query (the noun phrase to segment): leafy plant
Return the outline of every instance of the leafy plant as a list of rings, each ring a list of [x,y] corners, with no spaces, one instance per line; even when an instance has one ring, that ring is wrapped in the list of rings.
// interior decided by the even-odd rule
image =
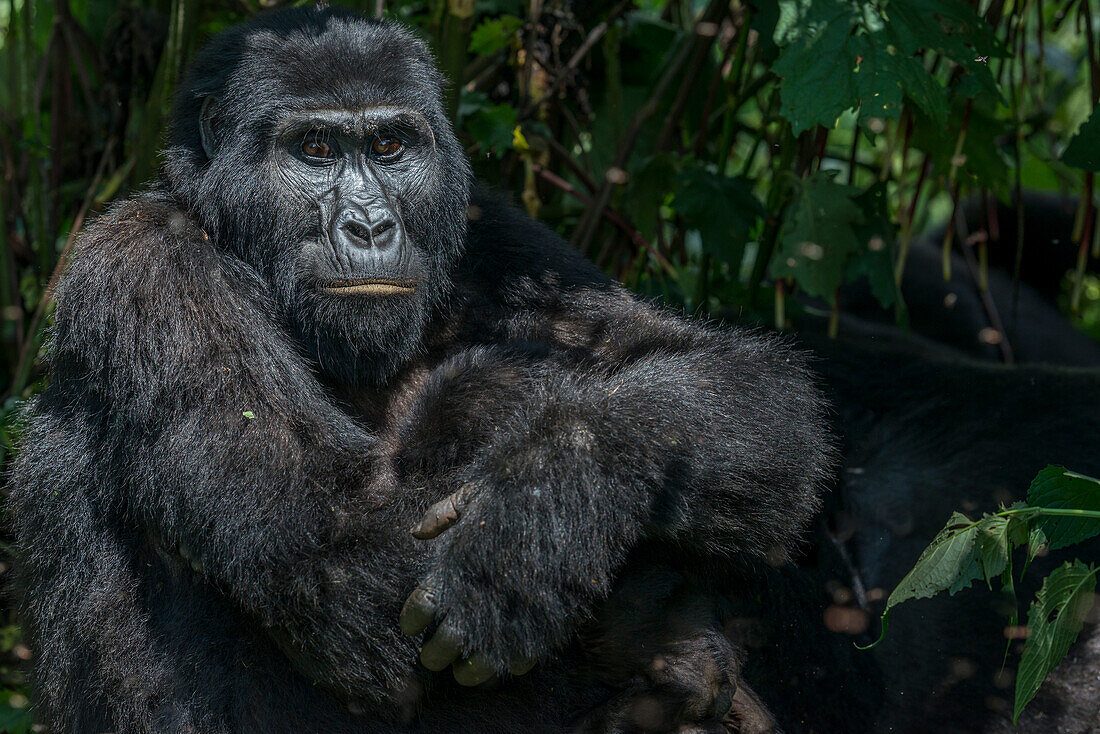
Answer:
[[[878,644],[886,636],[891,609],[908,600],[932,597],[946,590],[951,596],[980,579],[992,586],[995,580],[1014,595],[1016,583],[1013,572],[1013,549],[1026,547],[1027,559],[1021,574],[1038,554],[1070,546],[1100,534],[1100,480],[1074,473],[1059,466],[1048,466],[1037,475],[1029,489],[1026,503],[1019,502],[973,521],[956,511],[944,527],[889,596],[881,620],[881,636],[871,647]],[[1056,568],[1045,579],[1030,608],[1027,626],[1027,638],[1017,671],[1014,712],[1014,722],[1039,689],[1042,682],[1064,656],[1082,628],[1087,615],[1095,601],[1094,592],[1100,567],[1075,560]]]

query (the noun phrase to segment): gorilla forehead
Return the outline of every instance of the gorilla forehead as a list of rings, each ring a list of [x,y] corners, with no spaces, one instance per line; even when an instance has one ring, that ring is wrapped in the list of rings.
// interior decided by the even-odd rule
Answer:
[[[442,112],[436,91],[441,80],[427,46],[408,29],[388,22],[371,20],[337,9],[302,8],[264,14],[216,39],[194,62],[198,72],[192,82],[196,95],[215,94],[222,98],[222,104],[255,118],[259,112],[272,117],[284,110],[298,108],[359,109],[382,105],[417,109],[434,120]]]

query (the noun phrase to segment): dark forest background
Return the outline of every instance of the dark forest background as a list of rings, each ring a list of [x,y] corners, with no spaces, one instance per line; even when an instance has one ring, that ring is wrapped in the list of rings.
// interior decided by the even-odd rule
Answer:
[[[863,288],[904,327],[909,315],[899,287],[913,242],[939,224],[944,278],[961,278],[951,252],[965,254],[967,282],[980,291],[992,266],[1026,279],[1028,259],[1057,268],[1052,297],[1076,327],[1100,339],[1100,230],[1097,226],[1094,172],[1100,169],[1100,49],[1096,0],[458,0],[364,0],[339,4],[410,24],[429,40],[449,80],[447,106],[481,180],[504,191],[628,286],[692,313],[752,320],[785,329],[809,319],[837,333],[845,288]],[[0,0],[0,469],[15,447],[20,407],[44,382],[39,356],[51,320],[51,290],[85,221],[156,175],[167,113],[180,71],[204,38],[268,7],[303,4],[273,0]],[[29,656],[7,603],[0,610],[0,730],[26,731],[30,723],[18,665]],[[1041,242],[1025,216],[1025,194],[1044,191],[1060,212],[1067,236]],[[979,336],[1011,363],[1013,335],[987,298],[988,327]],[[6,548],[0,548],[0,582],[9,566]]]

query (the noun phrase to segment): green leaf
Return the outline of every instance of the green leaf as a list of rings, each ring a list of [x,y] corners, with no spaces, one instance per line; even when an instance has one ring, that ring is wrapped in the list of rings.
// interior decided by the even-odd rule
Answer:
[[[990,70],[987,62],[976,58],[964,58],[958,62],[965,72],[960,78],[958,83],[954,90],[957,97],[966,98],[986,98],[996,104],[1008,104]]]
[[[675,179],[678,186],[672,206],[683,217],[686,227],[699,231],[704,251],[735,267],[739,266],[749,232],[755,223],[764,213],[763,207],[753,195],[751,185],[742,177],[727,177],[698,166],[684,171]]]
[[[891,54],[889,62],[889,72],[898,79],[906,96],[930,118],[939,130],[946,124],[949,111],[947,93],[936,77],[929,73],[922,63],[917,58]]]
[[[898,584],[889,596],[882,616],[880,638],[864,649],[878,645],[885,637],[892,608],[909,599],[928,598],[946,590],[951,595],[969,586],[976,579],[984,577],[988,584],[1006,569],[1010,559],[1007,539],[1010,533],[1009,524],[1002,518],[988,514],[976,522],[955,511],[946,525],[923,552],[912,569]]]
[[[975,523],[959,512],[954,512],[946,525],[923,552],[913,568],[899,583],[888,599],[885,612],[898,604],[909,599],[928,598],[945,590],[952,594],[968,586],[983,575],[983,569],[978,542],[980,530],[992,516],[988,516],[981,521]]]
[[[482,144],[486,151],[501,155],[512,148],[517,120],[517,112],[515,108],[507,103],[497,105],[487,105],[480,108],[466,121],[465,127],[474,139]]]
[[[247,410],[242,412],[242,416],[248,419],[254,419],[255,416],[253,411]]]
[[[669,153],[656,153],[650,156],[633,161],[629,173],[629,179],[622,200],[622,209],[641,234],[647,238],[654,238],[660,208],[666,204],[673,191],[682,160],[680,156]]]
[[[1086,566],[1078,560],[1054,570],[1045,580],[1030,609],[1028,620],[1029,633],[1017,671],[1013,722],[1017,720],[1023,709],[1035,696],[1042,682],[1064,656],[1082,628],[1085,619],[1095,600],[1094,593],[1098,568]]]
[[[1033,507],[1079,510],[1100,512],[1100,480],[1069,471],[1063,467],[1051,465],[1039,472],[1028,490],[1027,501]],[[1041,515],[1033,521],[1033,526],[1053,551],[1083,541],[1100,533],[1100,520],[1095,517],[1068,517]]]
[[[841,16],[828,23],[818,35],[788,46],[774,66],[775,73],[781,77],[780,87],[781,113],[791,123],[792,131],[796,135],[819,124],[832,129],[841,113],[853,106],[856,94],[853,78],[853,54],[848,45],[852,22],[851,16]]]
[[[854,199],[863,213],[863,223],[856,225],[854,229],[860,248],[848,263],[845,274],[845,281],[851,281],[863,276],[868,279],[873,296],[887,309],[901,298],[894,276],[894,245],[896,228],[890,220],[887,201],[887,188],[885,182],[878,182]]]
[[[848,46],[855,55],[851,72],[861,114],[866,117],[889,118],[898,118],[901,112],[904,86],[896,68],[903,59],[895,60],[892,48],[881,47],[875,42],[883,37],[882,34],[856,36],[850,40]]]
[[[856,227],[864,223],[864,213],[853,199],[858,189],[833,182],[836,171],[819,171],[799,183],[796,199],[786,212],[779,249],[771,267],[774,277],[793,277],[808,294],[832,299],[842,282],[849,259],[864,247],[856,233]]]
[[[1024,522],[1018,518],[986,515],[978,525],[978,558],[982,573],[988,585],[1005,571],[1010,561],[1011,544],[1010,536],[1014,534],[1010,528],[1014,524],[1018,525]]]
[[[508,45],[515,36],[516,32],[523,26],[523,22],[520,18],[510,15],[505,15],[499,18],[486,20],[479,24],[472,32],[470,37],[469,50],[474,53],[485,56],[494,54]]]
[[[947,55],[956,61],[968,60],[978,56],[1003,55],[1003,50],[991,26],[979,17],[971,6],[959,0],[891,0],[885,9],[888,19],[886,30],[903,54],[911,55],[924,48],[931,48]]]
[[[1061,158],[1065,164],[1087,171],[1100,172],[1100,115],[1097,111],[1100,107],[1094,107],[1089,117],[1080,127],[1069,143]]]

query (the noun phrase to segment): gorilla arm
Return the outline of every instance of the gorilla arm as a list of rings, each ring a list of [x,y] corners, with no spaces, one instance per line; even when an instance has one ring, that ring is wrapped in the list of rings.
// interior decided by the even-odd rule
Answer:
[[[272,632],[306,675],[358,698],[384,704],[412,673],[415,649],[394,626],[401,598],[422,562],[406,531],[416,493],[370,502],[375,440],[330,403],[305,363],[283,339],[245,269],[231,257],[219,254],[182,212],[152,196],[120,206],[89,229],[59,292],[51,354],[52,383],[30,417],[37,445],[16,473],[31,479],[21,492],[50,505],[74,501],[54,494],[46,479],[57,468],[51,462],[76,432],[87,449],[79,459],[87,474],[111,480],[70,489],[100,508],[94,521],[119,537],[148,537],[171,552],[193,559],[204,577]],[[82,603],[75,593],[52,603]]]
[[[783,562],[819,505],[818,488],[828,468],[830,449],[820,395],[811,384],[801,357],[777,339],[696,325],[654,309],[572,263],[577,259],[537,226],[512,221],[521,238],[559,249],[485,260],[494,273],[470,286],[475,294],[495,283],[497,303],[470,302],[470,313],[482,314],[482,322],[466,338],[548,344],[549,353],[540,369],[532,369],[523,397],[497,429],[489,446],[469,466],[455,494],[433,507],[415,532],[429,539],[457,522],[455,529],[439,537],[442,555],[407,603],[401,619],[406,632],[416,634],[437,618],[441,626],[423,648],[422,662],[439,670],[460,655],[471,656],[456,667],[456,675],[469,683],[538,657],[565,641],[607,591],[628,550],[645,538],[714,556]],[[538,269],[510,268],[511,263],[541,263]]]

